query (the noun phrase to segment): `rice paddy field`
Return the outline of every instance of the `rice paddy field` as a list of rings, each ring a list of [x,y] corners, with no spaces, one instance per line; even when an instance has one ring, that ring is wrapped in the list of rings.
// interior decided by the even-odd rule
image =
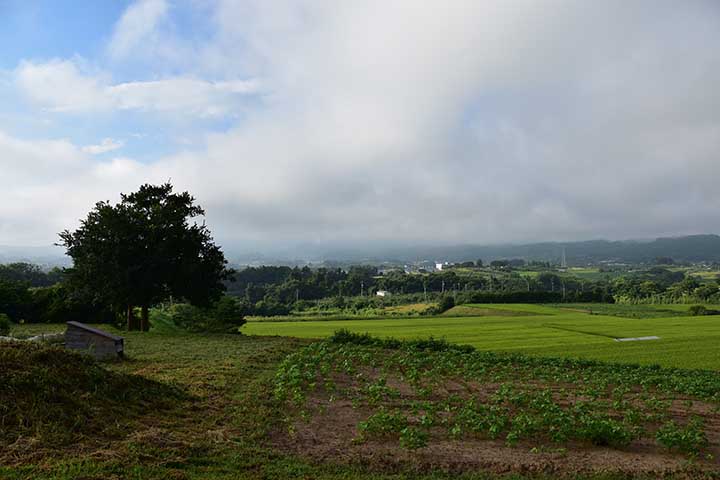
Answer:
[[[336,320],[293,322],[250,322],[243,327],[243,333],[250,335],[274,335],[304,338],[324,338],[343,328],[356,333],[367,333],[382,338],[413,339],[432,337],[443,338],[452,343],[470,345],[482,351],[511,352],[553,357],[557,356],[670,367],[720,370],[720,316],[688,316],[688,305],[613,305],[583,304],[556,306],[518,304],[484,304],[480,305],[463,305],[463,315],[467,314],[468,307],[478,309],[478,316],[451,316],[378,319],[374,320]],[[617,338],[651,337],[660,337],[656,340],[617,342]]]

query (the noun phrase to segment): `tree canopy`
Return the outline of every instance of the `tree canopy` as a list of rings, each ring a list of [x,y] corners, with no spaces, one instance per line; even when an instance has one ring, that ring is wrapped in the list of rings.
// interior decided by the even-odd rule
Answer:
[[[60,232],[61,244],[73,260],[73,267],[68,270],[69,280],[73,287],[96,303],[127,313],[128,329],[148,330],[147,307],[172,297],[181,298],[196,306],[207,306],[221,297],[225,289],[223,281],[232,276],[222,250],[214,244],[209,230],[204,223],[200,224],[192,220],[206,213],[188,192],[174,193],[170,182],[160,185],[142,185],[137,192],[121,195],[120,203],[113,205],[107,201],[97,203],[77,230]],[[132,313],[134,305],[142,308],[142,317],[139,326]]]

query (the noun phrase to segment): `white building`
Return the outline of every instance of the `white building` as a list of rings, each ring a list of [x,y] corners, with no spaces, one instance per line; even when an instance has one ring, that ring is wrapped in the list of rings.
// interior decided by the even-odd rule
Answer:
[[[438,271],[442,271],[443,269],[444,264],[442,263],[435,263],[435,269]]]
[[[378,290],[376,293],[376,294],[378,297],[382,297],[389,296],[390,294],[390,292],[383,290]]]

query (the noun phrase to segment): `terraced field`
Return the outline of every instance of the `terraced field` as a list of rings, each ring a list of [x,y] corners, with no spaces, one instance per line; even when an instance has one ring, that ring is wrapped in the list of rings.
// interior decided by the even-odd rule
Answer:
[[[486,304],[473,306],[483,309],[483,315],[459,317],[423,317],[375,320],[349,320],[286,322],[249,322],[242,331],[250,335],[276,335],[306,338],[324,338],[341,329],[387,338],[411,339],[431,337],[444,338],[451,342],[471,345],[480,350],[518,352],[547,356],[561,356],[643,364],[657,364],[668,367],[720,369],[720,316],[681,316],[690,307],[685,305],[664,306],[645,306],[650,314],[660,308],[678,311],[660,318],[626,318],[621,311],[606,315],[588,313],[588,305],[551,306],[516,304]],[[660,340],[623,342],[616,342],[614,338],[657,336]],[[498,310],[498,316],[485,314],[488,308]],[[637,316],[637,306],[633,307],[633,315]]]

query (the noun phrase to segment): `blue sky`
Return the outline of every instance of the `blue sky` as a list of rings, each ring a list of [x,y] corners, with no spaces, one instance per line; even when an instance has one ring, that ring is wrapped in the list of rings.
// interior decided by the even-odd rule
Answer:
[[[4,45],[0,69],[12,72],[25,62],[41,64],[54,61],[70,61],[84,69],[110,77],[110,84],[149,81],[188,74],[181,68],[149,62],[145,59],[113,58],[109,51],[117,24],[129,7],[133,6],[133,1],[75,1],[65,2],[49,1],[29,2],[10,0],[0,3],[0,11],[4,19],[0,35],[0,44]],[[4,105],[0,119],[0,123],[5,131],[26,138],[67,138],[80,145],[90,145],[111,137],[123,143],[122,153],[144,163],[177,150],[178,144],[191,149],[204,133],[228,130],[235,122],[228,116],[214,116],[190,121],[179,117],[160,116],[137,110],[95,112],[91,115],[80,113],[61,114],[45,109],[38,111],[38,107],[11,87],[0,90],[0,98]],[[201,14],[204,10],[200,5],[171,3],[172,13],[162,20],[162,28],[186,39],[200,43],[207,40],[212,33],[209,29],[211,25]]]
[[[93,1],[81,0],[66,2],[47,0],[40,0],[31,2],[20,0],[3,0],[0,4],[0,14],[3,19],[3,27],[0,31],[0,41],[3,46],[3,54],[0,58],[0,68],[13,69],[19,61],[29,58],[49,59],[54,58],[66,58],[78,55],[89,58],[101,57],[104,44],[109,38],[115,23],[130,2],[121,0],[105,1]]]
[[[190,190],[207,211],[207,220],[220,242],[236,249],[275,250],[301,244],[404,243],[481,243],[643,237],[720,231],[718,178],[720,142],[720,50],[709,47],[720,44],[720,8],[716,1],[587,1],[465,0],[417,2],[410,0],[347,2],[307,0],[202,0],[38,1],[0,0],[0,245],[50,245],[62,229],[74,227],[98,199],[114,199],[146,182],[173,181],[177,188]]]

